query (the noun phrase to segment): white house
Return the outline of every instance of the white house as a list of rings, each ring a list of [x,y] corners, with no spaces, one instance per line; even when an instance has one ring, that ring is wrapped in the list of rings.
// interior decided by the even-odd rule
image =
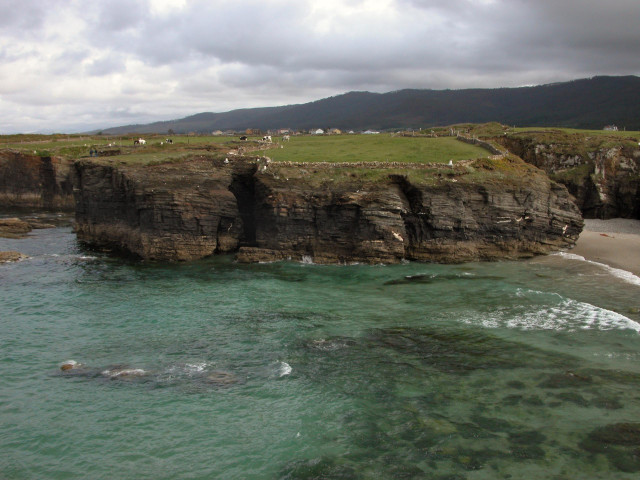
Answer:
[[[322,135],[326,132],[323,131],[325,130],[319,129],[315,130],[312,130],[311,133],[315,135]]]

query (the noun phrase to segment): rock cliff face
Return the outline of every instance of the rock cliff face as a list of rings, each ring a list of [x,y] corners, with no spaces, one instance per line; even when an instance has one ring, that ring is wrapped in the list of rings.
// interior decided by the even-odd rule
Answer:
[[[585,139],[583,136],[573,142],[569,135],[557,135],[549,139],[537,135],[525,134],[502,138],[498,140],[512,152],[528,162],[544,170],[555,180],[565,185],[575,198],[585,218],[598,218],[605,219],[617,217],[628,218],[640,218],[640,149],[635,143],[616,141],[607,145],[605,141],[594,137]]]
[[[86,162],[76,162],[76,230],[79,240],[101,247],[115,248],[147,259],[170,260],[188,260],[205,257],[214,253],[231,252],[237,250],[244,231],[237,200],[231,190],[235,179],[250,174],[256,165],[248,163],[238,163],[232,168],[223,168],[221,162],[197,157],[190,162],[143,167],[117,167]]]
[[[228,165],[219,159],[199,157],[186,162],[143,167],[103,165],[87,162],[77,162],[76,229],[80,239],[95,245],[119,248],[144,258],[163,260],[190,260],[221,252],[237,252],[238,260],[248,262],[287,259],[331,263],[353,262],[392,263],[407,260],[450,262],[524,257],[548,252],[574,244],[582,228],[582,217],[566,189],[548,179],[542,172],[518,159],[484,160],[462,163],[454,168],[444,166],[299,164],[268,164],[266,159],[235,158]]]
[[[74,207],[73,184],[71,162],[57,157],[44,157],[16,152],[11,150],[1,150],[0,155],[0,204],[5,207],[32,208],[73,211]]]

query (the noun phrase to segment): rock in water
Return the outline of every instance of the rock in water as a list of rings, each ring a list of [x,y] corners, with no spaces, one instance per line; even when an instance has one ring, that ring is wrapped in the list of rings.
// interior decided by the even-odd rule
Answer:
[[[142,377],[146,376],[147,372],[145,370],[138,368],[118,367],[115,367],[101,371],[101,374],[112,379],[126,379]]]
[[[19,261],[24,259],[29,258],[28,256],[16,251],[0,251],[0,263],[6,263]]]
[[[223,371],[212,371],[205,376],[205,382],[214,385],[221,387],[228,387],[239,382],[236,376],[229,372]]]
[[[29,223],[23,221],[18,218],[0,218],[0,236],[12,238],[23,236],[30,232],[32,229]]]
[[[447,263],[529,257],[573,246],[583,226],[581,214],[565,187],[551,181],[543,172],[515,157],[497,160],[485,159],[456,164],[455,168],[414,165],[407,174],[398,174],[398,168],[383,164],[317,164],[291,165],[272,162],[267,171],[260,170],[255,159],[239,157],[225,167],[222,161],[206,157],[195,157],[181,163],[149,166],[119,166],[77,162],[76,231],[79,239],[99,247],[115,247],[146,259],[167,260],[193,260],[217,253],[237,252],[238,261],[246,262],[312,258],[314,263],[396,263],[407,260]]]
[[[73,360],[67,360],[60,365],[60,370],[65,371],[76,369],[80,368],[82,365],[77,362]]]

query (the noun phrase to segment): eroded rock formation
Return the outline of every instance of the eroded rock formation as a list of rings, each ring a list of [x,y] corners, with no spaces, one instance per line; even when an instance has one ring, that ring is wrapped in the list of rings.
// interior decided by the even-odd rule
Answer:
[[[267,163],[266,159],[235,158],[229,163],[211,157],[197,157],[185,162],[142,167],[106,165],[83,161],[76,163],[76,229],[79,239],[94,245],[121,249],[147,259],[170,260],[190,260],[217,253],[236,252],[240,261],[309,260],[319,263],[363,262],[370,263],[395,263],[404,259],[437,262],[455,262],[523,257],[550,252],[574,244],[582,228],[581,214],[565,188],[549,180],[544,173],[516,158],[487,159],[459,163],[456,167],[407,165],[299,164]]]
[[[71,161],[57,157],[45,157],[37,155],[31,155],[11,150],[1,150],[0,155],[0,204],[4,207],[33,208],[70,211],[74,210],[73,183]]]
[[[497,139],[512,152],[528,162],[544,170],[555,180],[565,185],[575,198],[585,218],[640,218],[640,147],[633,142],[620,139],[594,136],[590,137],[579,134],[569,134],[542,132],[525,132]]]

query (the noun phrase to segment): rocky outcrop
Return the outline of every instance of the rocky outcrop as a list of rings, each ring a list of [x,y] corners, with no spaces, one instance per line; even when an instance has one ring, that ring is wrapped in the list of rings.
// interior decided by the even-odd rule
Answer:
[[[198,157],[186,162],[143,167],[105,165],[83,161],[76,163],[76,229],[79,239],[97,246],[122,249],[144,258],[163,260],[190,260],[217,253],[236,252],[240,261],[269,261],[288,258],[319,263],[365,262],[370,263],[395,263],[404,259],[437,262],[455,262],[523,257],[549,252],[574,244],[582,228],[582,216],[565,188],[549,180],[543,172],[515,158],[485,159],[472,162],[461,162],[455,167],[414,165],[292,164],[268,163],[266,159],[235,158],[229,163],[214,158]]]
[[[11,238],[20,238],[24,236],[32,230],[32,226],[28,223],[18,218],[0,218],[0,237]]]
[[[502,137],[497,139],[512,152],[528,162],[544,170],[555,180],[565,185],[575,198],[585,218],[597,218],[606,219],[618,217],[627,218],[640,218],[640,149],[636,143],[617,138],[597,137],[588,137],[578,134],[569,135],[557,133],[553,135],[548,132],[523,132],[525,133]]]
[[[16,251],[0,251],[0,264],[20,261],[29,257],[26,255]]]
[[[12,150],[1,150],[0,155],[0,203],[3,207],[32,208],[55,210],[72,211],[74,207],[73,184],[71,161],[61,158],[26,154]]]
[[[225,169],[222,161],[199,157],[188,162],[141,167],[116,166],[80,161],[76,163],[76,232],[79,240],[96,246],[121,250],[146,259],[167,260],[191,260],[217,253],[234,252],[238,247],[244,232],[237,199],[230,189],[234,181],[255,170],[255,164],[234,162],[234,166]]]

